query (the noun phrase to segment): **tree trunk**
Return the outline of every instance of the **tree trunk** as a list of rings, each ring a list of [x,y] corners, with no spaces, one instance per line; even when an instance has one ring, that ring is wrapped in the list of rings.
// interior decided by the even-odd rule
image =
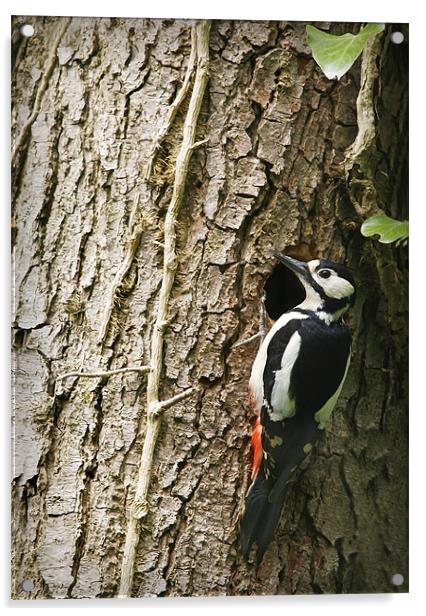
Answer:
[[[301,23],[214,21],[211,28],[209,80],[197,126],[197,141],[209,140],[193,150],[177,231],[177,272],[168,309],[160,387],[163,400],[193,387],[194,393],[163,411],[149,490],[149,512],[141,524],[132,589],[132,596],[388,592],[407,589],[407,249],[361,237],[361,221],[381,209],[400,219],[407,216],[407,45],[391,45],[388,32],[377,38],[340,82],[327,80],[312,58]],[[156,156],[149,180],[146,176],[156,137],[185,78],[191,51],[191,21],[175,20],[18,17],[12,27],[32,22],[36,34],[14,46],[13,95],[14,314],[13,598],[110,597],[118,594],[123,551],[146,426],[146,375],[136,371],[96,377],[62,376],[68,372],[108,371],[148,364],[162,276],[164,217],[172,195],[174,171],[193,81]],[[360,290],[350,324],[354,334],[353,359],[344,390],[322,438],[295,476],[276,535],[260,568],[242,562],[238,545],[238,521],[249,478],[249,437],[255,417],[246,402],[247,385],[258,342],[234,346],[257,332],[260,297],[267,283],[266,307],[271,319],[299,301],[299,292],[273,260],[274,249],[305,259],[325,256],[354,268]],[[335,33],[359,30],[357,24],[320,24]],[[119,285],[112,289],[129,249],[131,257]],[[132,238],[132,216],[137,216],[139,235]],[[391,585],[395,573],[405,576],[402,586]]]

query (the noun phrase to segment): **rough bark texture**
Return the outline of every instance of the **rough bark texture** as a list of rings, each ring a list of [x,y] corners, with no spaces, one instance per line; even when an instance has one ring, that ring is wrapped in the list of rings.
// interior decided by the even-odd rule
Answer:
[[[163,400],[193,386],[197,393],[164,412],[149,499],[150,509],[138,548],[133,596],[380,592],[407,591],[407,249],[364,239],[358,230],[365,216],[379,208],[398,218],[407,216],[407,50],[382,35],[369,57],[379,76],[372,78],[374,137],[357,153],[346,151],[358,134],[356,101],[360,86],[360,59],[340,82],[328,81],[311,58],[301,23],[215,21],[211,29],[209,83],[197,129],[197,140],[208,139],[193,155],[182,209],[179,216],[177,277],[172,291],[161,384]],[[137,372],[88,379],[55,377],[67,371],[119,368],[147,363],[161,276],[163,219],[171,196],[174,159],[180,143],[186,108],[180,110],[157,158],[150,184],[143,179],[153,145],[174,97],[184,79],[191,47],[191,21],[72,18],[59,41],[54,68],[49,75],[47,63],[64,18],[18,18],[13,24],[34,23],[36,35],[14,48],[12,125],[14,143],[32,112],[44,74],[49,79],[36,117],[16,156],[13,178],[14,284],[14,347],[13,596],[17,598],[70,597],[111,597],[117,594],[126,526],[143,442],[147,377]],[[348,263],[355,270],[360,290],[351,322],[354,332],[353,360],[344,391],[322,439],[297,475],[286,502],[278,532],[259,570],[242,562],[238,549],[238,519],[249,476],[249,436],[254,419],[246,401],[247,382],[258,343],[232,348],[236,342],[256,332],[260,293],[274,266],[274,248],[304,258],[325,256]],[[127,251],[129,218],[136,193],[139,197],[141,235],[135,258],[115,299],[105,344],[98,343],[106,299]],[[290,284],[281,279],[280,301],[290,305],[296,299]],[[317,24],[336,33],[357,29],[357,24]],[[395,572],[404,575],[404,584],[396,589],[390,581]],[[31,592],[23,589],[25,579],[34,583]]]

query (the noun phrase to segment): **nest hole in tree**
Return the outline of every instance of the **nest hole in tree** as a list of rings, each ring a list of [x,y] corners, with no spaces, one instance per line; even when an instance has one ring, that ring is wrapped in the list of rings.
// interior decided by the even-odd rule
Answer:
[[[301,283],[295,275],[281,263],[277,263],[264,285],[265,299],[265,308],[268,315],[274,322],[285,312],[302,302],[305,297],[305,292]]]

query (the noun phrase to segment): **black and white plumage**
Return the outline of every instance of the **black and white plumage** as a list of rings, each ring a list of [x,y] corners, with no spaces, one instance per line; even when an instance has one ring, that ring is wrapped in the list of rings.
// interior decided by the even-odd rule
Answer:
[[[243,555],[248,558],[252,545],[257,543],[257,563],[261,561],[278,523],[286,492],[286,486],[292,472],[306,456],[319,436],[338,399],[349,367],[351,336],[341,317],[355,300],[355,282],[349,270],[342,265],[317,259],[304,263],[282,255],[275,256],[294,272],[305,288],[306,298],[301,304],[280,316],[262,342],[253,365],[249,386],[250,398],[259,416],[252,437],[254,456],[252,483],[247,493],[241,527],[241,542]]]

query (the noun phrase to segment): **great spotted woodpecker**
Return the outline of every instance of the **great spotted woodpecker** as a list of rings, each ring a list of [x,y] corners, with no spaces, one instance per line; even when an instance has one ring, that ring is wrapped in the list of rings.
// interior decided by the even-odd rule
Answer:
[[[252,544],[257,543],[257,564],[261,561],[279,520],[286,492],[287,483],[292,473],[312,448],[331,413],[341,392],[350,362],[351,342],[350,334],[341,318],[355,300],[355,284],[352,274],[344,265],[317,259],[305,263],[276,253],[277,258],[298,277],[307,294],[302,303],[279,317],[263,340],[253,364],[249,386],[249,397],[258,414],[252,437],[253,458],[252,483],[247,493],[241,524],[241,546],[244,557],[248,559]]]

